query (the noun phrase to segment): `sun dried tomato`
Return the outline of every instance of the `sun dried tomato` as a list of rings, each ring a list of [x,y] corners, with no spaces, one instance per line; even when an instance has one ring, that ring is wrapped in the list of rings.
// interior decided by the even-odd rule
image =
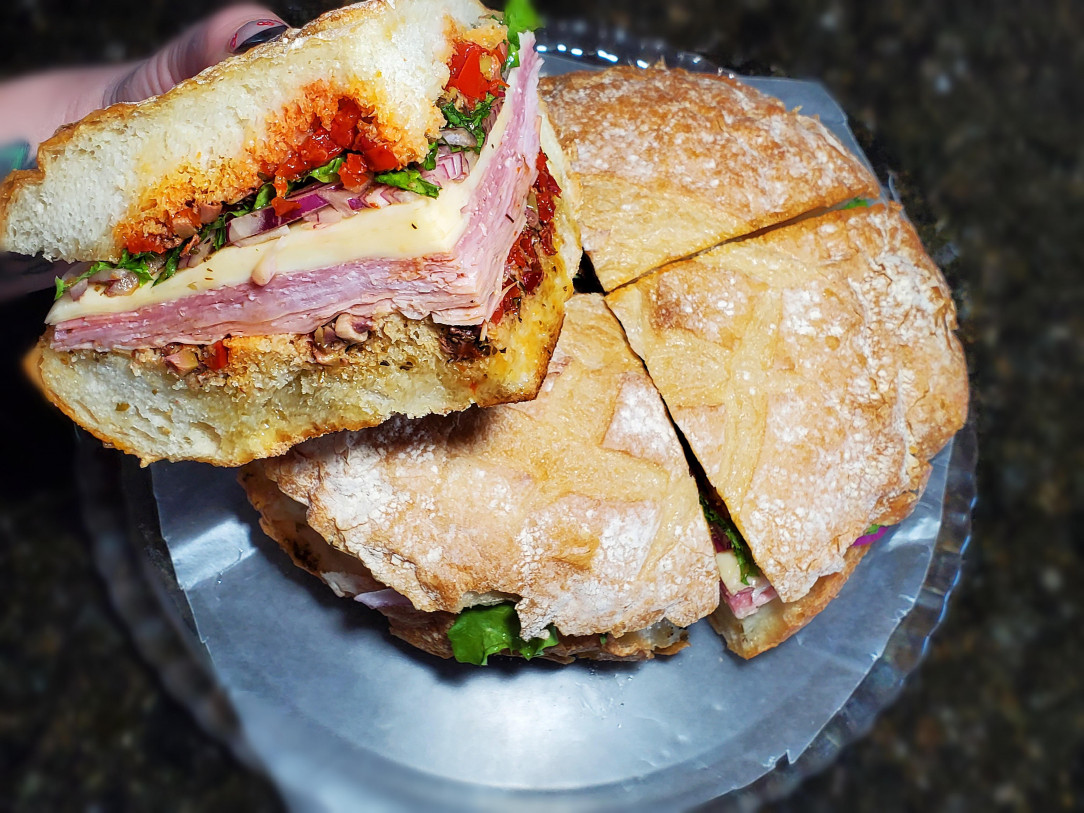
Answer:
[[[400,164],[393,151],[386,145],[375,142],[363,133],[359,133],[352,148],[362,154],[368,167],[375,172],[382,172],[397,169]]]
[[[298,149],[299,154],[306,165],[305,169],[310,170],[325,165],[345,149],[334,141],[330,133],[322,127],[318,127],[310,134]]]
[[[208,369],[215,371],[219,370],[227,366],[229,353],[222,339],[206,348],[203,362]]]
[[[164,237],[153,235],[134,235],[127,238],[125,242],[125,246],[129,253],[133,255],[146,252],[164,253],[170,249]]]
[[[368,184],[372,177],[372,173],[368,171],[366,165],[361,156],[356,153],[351,153],[346,156],[345,160],[338,173],[344,188],[350,191],[358,191]]]
[[[333,141],[342,148],[350,148],[354,140],[356,127],[361,117],[361,111],[357,104],[351,99],[340,99],[339,108],[330,128],[330,134]]]
[[[538,175],[535,186],[539,217],[544,224],[553,219],[555,211],[555,197],[561,194],[560,187],[549,171],[545,154],[540,150],[536,159],[536,167],[538,171]]]
[[[287,199],[282,197],[276,197],[271,200],[271,205],[278,217],[282,218],[300,208],[300,204],[296,201]]]

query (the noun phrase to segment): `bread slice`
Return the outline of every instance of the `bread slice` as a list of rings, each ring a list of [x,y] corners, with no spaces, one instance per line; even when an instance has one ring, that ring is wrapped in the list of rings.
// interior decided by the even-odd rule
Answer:
[[[406,597],[416,611],[453,615],[471,605],[514,599],[525,638],[539,637],[551,623],[568,641],[605,634],[619,640],[603,651],[630,646],[629,653],[676,643],[665,624],[683,627],[714,610],[720,597],[712,547],[688,465],[661,400],[600,297],[582,294],[569,300],[565,325],[537,400],[412,421],[397,418],[368,430],[325,437],[300,445],[283,457],[251,463],[243,480],[252,495],[258,474],[305,508],[305,522],[336,549],[360,561],[372,577]],[[264,526],[273,537],[284,538],[273,518],[264,511]],[[311,559],[295,554],[295,558],[315,570]]]
[[[472,28],[492,25],[491,12],[475,0],[371,0],[327,13],[303,28],[210,68],[162,95],[137,104],[118,104],[62,129],[39,148],[36,169],[13,173],[0,186],[0,249],[73,261],[119,259],[127,235],[165,233],[168,216],[186,207],[237,201],[262,184],[258,174],[264,165],[282,162],[306,136],[315,115],[330,124],[339,98],[351,98],[374,117],[375,131],[403,163],[421,159],[444,120],[435,103],[450,75],[446,65],[456,39]]]
[[[576,211],[585,247],[604,290],[610,291],[654,268],[733,238],[857,197],[878,198],[881,192],[875,176],[816,119],[789,110],[779,101],[729,77],[672,70],[616,67],[599,72],[579,72],[543,79],[540,88],[582,198]]]
[[[693,451],[751,549],[755,561],[785,603],[803,598],[821,577],[843,570],[850,545],[872,524],[895,524],[909,513],[924,488],[930,469],[928,461],[964,423],[969,397],[963,352],[954,334],[957,316],[946,283],[896,205],[833,212],[724,246],[664,268],[614,292],[607,297]]]

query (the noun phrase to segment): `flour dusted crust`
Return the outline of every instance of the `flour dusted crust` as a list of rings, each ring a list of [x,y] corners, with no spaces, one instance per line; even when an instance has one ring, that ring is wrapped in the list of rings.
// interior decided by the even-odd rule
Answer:
[[[0,187],[0,249],[67,260],[117,260],[129,233],[163,234],[163,218],[190,204],[234,202],[261,185],[257,174],[265,161],[277,165],[307,136],[314,116],[329,125],[341,97],[351,98],[374,117],[375,131],[404,163],[422,158],[444,119],[435,104],[449,75],[446,63],[455,41],[492,13],[475,0],[374,0],[327,13],[303,28],[209,68],[162,95],[137,104],[118,104],[65,127],[39,148],[37,169],[13,173]]]
[[[734,238],[858,196],[877,198],[881,193],[876,179],[817,119],[787,111],[781,102],[728,77],[671,70],[616,67],[600,72],[580,72],[542,79],[540,90],[583,196],[577,213],[586,249],[607,292],[658,266]]]
[[[845,553],[872,523],[895,524],[909,513],[927,482],[930,459],[965,422],[968,394],[965,360],[953,332],[957,317],[946,283],[896,205],[834,212],[712,250],[690,260],[672,264],[606,297],[677,422],[750,547],[754,558],[785,603],[805,596],[818,578],[843,569]]]
[[[418,611],[455,613],[492,595],[515,596],[524,637],[538,637],[550,623],[565,635],[623,634],[645,629],[663,620],[685,627],[715,608],[719,592],[712,547],[685,458],[662,403],[600,297],[581,295],[569,300],[565,326],[537,400],[415,421],[396,419],[364,432],[335,435],[302,444],[283,457],[253,464],[284,493],[307,507],[307,523],[332,545],[360,559],[376,579],[406,596]]]
[[[775,599],[743,619],[737,619],[724,602],[710,617],[709,621],[716,632],[724,637],[730,650],[741,657],[748,659],[780,644],[809,623],[839,592],[857,565],[869,550],[869,546],[852,546],[844,555],[843,570],[820,577],[803,597],[790,603]]]
[[[360,560],[333,547],[306,523],[306,507],[283,494],[273,482],[264,476],[259,466],[249,466],[241,470],[239,478],[251,502],[260,513],[260,523],[263,530],[285,550],[295,564],[321,579],[340,597],[349,597],[383,589]],[[557,646],[546,649],[542,658],[567,664],[578,658],[615,661],[643,660],[676,653],[688,645],[686,632],[666,621],[660,621],[646,629],[615,635],[560,636]],[[390,632],[410,644],[438,657],[451,658],[453,653],[447,633],[455,618],[452,613],[440,611],[426,612],[409,607],[386,606],[379,610],[388,619]]]

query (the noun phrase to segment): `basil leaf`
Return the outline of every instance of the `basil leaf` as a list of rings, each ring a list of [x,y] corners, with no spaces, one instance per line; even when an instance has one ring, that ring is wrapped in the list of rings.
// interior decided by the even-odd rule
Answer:
[[[263,208],[270,204],[275,195],[275,189],[272,183],[266,183],[259,189],[252,207],[253,211]],[[223,220],[224,216],[221,216],[213,223],[218,224],[218,220]]]
[[[856,197],[840,207],[843,210],[868,207],[871,205],[871,201],[867,199],[859,197]]]
[[[166,256],[166,262],[161,271],[152,284],[152,288],[174,276],[178,268],[182,247],[178,246],[171,250]]]
[[[484,123],[490,114],[495,97],[491,94],[487,94],[485,99],[477,103],[472,111],[466,112],[460,111],[454,104],[450,103],[441,108],[447,122],[451,127],[465,129],[475,138],[476,146],[470,149],[476,153],[480,153],[486,136]]]
[[[374,176],[374,181],[430,197],[439,197],[440,187],[421,178],[421,171],[411,168],[381,173]]]
[[[439,142],[434,142],[430,147],[425,159],[422,163],[423,168],[428,171],[435,169],[437,157],[437,152],[440,145]]]
[[[330,183],[338,180],[338,172],[346,159],[343,157],[336,157],[326,164],[310,171],[307,177],[313,178],[322,183]],[[262,208],[258,206],[255,208]]]
[[[518,654],[529,660],[558,643],[556,632],[552,626],[548,628],[545,637],[525,640],[520,637],[520,622],[513,603],[503,603],[498,605],[472,607],[461,611],[447,633],[456,661],[478,665],[487,665],[488,657],[499,652],[508,651]]]

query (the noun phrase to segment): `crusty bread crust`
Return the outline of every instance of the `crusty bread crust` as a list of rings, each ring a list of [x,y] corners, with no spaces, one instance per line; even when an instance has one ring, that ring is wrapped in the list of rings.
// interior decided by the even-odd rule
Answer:
[[[896,205],[829,213],[727,245],[657,271],[606,297],[706,473],[750,547],[755,560],[785,603],[803,597],[820,577],[841,570],[849,547],[872,524],[895,524],[910,512],[929,478],[929,460],[964,423],[969,398],[964,354],[955,336],[956,314],[946,283]]]
[[[164,234],[169,216],[190,205],[235,202],[260,185],[258,174],[265,162],[275,165],[285,159],[305,138],[315,117],[328,126],[342,97],[352,99],[373,116],[375,132],[405,162],[421,159],[444,119],[435,104],[449,75],[446,63],[456,39],[490,13],[476,0],[374,0],[329,12],[303,28],[209,68],[162,95],[137,104],[118,104],[62,128],[39,148],[37,169],[13,173],[0,186],[0,248],[26,254],[43,253],[48,259],[85,260],[118,259],[128,234]]]
[[[724,602],[709,618],[711,625],[725,639],[730,650],[741,657],[748,659],[780,644],[801,629],[820,613],[839,592],[857,565],[869,550],[869,546],[852,546],[845,555],[841,571],[820,577],[806,595],[794,602],[785,603],[777,598],[744,619],[737,619]]]
[[[544,79],[539,87],[583,198],[577,213],[585,246],[604,289],[609,291],[658,266],[737,237],[858,196],[877,198],[881,194],[876,178],[817,119],[787,111],[781,102],[728,77],[671,70],[616,67],[604,71],[572,73]]]
[[[394,419],[364,432],[338,434],[302,444],[283,457],[252,464],[287,495],[306,506],[306,522],[334,546],[360,559],[377,580],[403,594],[418,610],[455,613],[490,596],[515,597],[524,637],[538,637],[550,623],[565,635],[588,636],[603,632],[617,636],[644,629],[664,619],[683,627],[712,611],[719,600],[714,558],[695,483],[662,403],[600,296],[578,295],[569,300],[565,325],[537,400],[415,421]]]
[[[262,465],[249,465],[240,470],[239,479],[250,500],[260,515],[260,524],[266,534],[281,546],[296,565],[324,581],[340,596],[352,597],[360,593],[383,589],[385,585],[377,581],[360,559],[334,547],[308,525],[306,506],[285,495],[265,473]],[[646,629],[628,632],[623,635],[559,635],[559,644],[545,651],[543,658],[563,663],[579,658],[599,660],[641,660],[674,653],[688,645],[685,631],[664,620]],[[438,657],[451,658],[453,654],[447,633],[455,618],[453,613],[441,611],[427,612],[401,607],[386,607],[379,610],[388,618],[390,632],[410,644]]]

